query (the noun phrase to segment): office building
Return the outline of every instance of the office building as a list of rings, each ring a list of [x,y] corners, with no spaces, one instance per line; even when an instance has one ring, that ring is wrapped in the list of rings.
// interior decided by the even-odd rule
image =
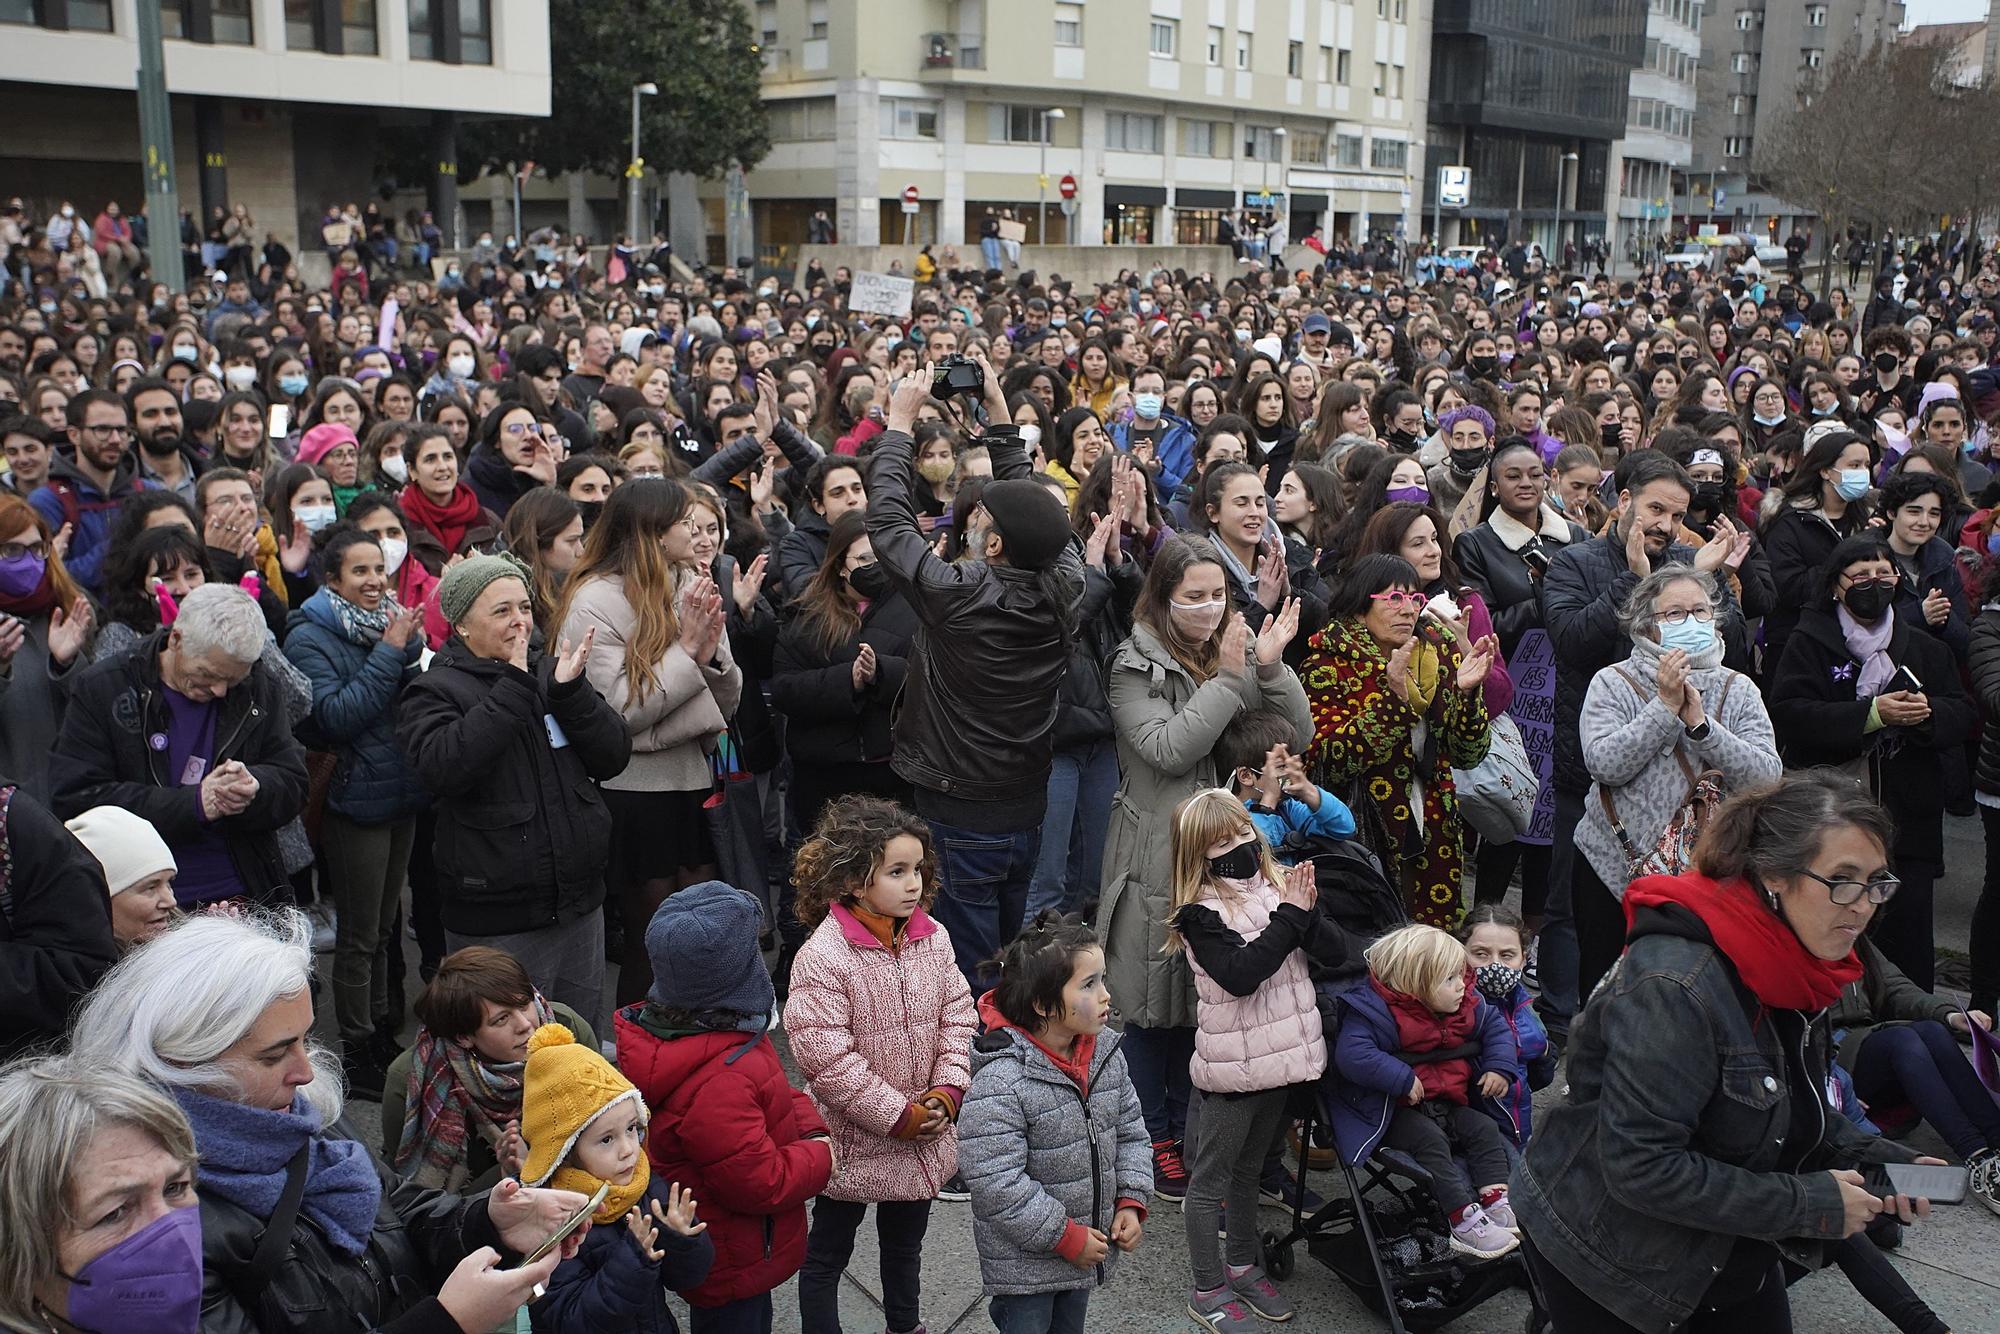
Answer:
[[[1697,75],[1701,58],[1700,17],[1704,0],[1649,0],[1642,62],[1630,76],[1625,133],[1613,146],[1611,177],[1617,189],[1610,205],[1611,229],[1605,233],[1615,264],[1638,264],[1660,252],[1660,245],[1672,231],[1677,179],[1684,177],[1691,163]]]

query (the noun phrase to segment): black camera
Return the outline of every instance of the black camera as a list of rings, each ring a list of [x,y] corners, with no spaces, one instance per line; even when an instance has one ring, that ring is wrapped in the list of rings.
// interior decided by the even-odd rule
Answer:
[[[984,394],[985,383],[984,372],[980,366],[963,355],[954,354],[939,364],[931,390],[932,397],[942,401],[963,395],[970,395],[976,398]]]

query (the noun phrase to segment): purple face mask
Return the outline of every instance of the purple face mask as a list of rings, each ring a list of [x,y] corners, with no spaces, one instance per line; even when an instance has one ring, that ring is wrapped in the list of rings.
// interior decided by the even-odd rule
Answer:
[[[22,555],[6,560],[0,560],[0,595],[18,599],[30,595],[41,586],[46,572],[46,559],[30,555]]]
[[[196,1207],[175,1208],[87,1264],[70,1280],[68,1321],[91,1334],[109,1334],[140,1329],[168,1334],[192,1334],[199,1328],[203,1282],[200,1210]]]
[[[1422,505],[1428,504],[1431,497],[1426,486],[1401,486],[1388,488],[1385,492],[1385,499],[1390,502],[1404,502]]]

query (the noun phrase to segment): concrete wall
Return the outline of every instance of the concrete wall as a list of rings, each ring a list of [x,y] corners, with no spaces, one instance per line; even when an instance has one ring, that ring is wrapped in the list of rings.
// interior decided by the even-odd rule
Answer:
[[[1207,271],[1225,280],[1236,268],[1228,247],[1216,246],[1025,246],[1020,257],[1022,270],[1032,270],[1045,281],[1051,273],[1083,285],[1113,281],[1124,268],[1144,273],[1156,268],[1183,269],[1192,274]],[[797,281],[802,277],[807,263],[816,259],[829,273],[842,264],[856,271],[888,272],[891,262],[900,260],[902,274],[911,274],[918,251],[915,247],[831,245],[802,248]],[[981,263],[977,242],[959,247],[960,267],[973,267]],[[943,247],[933,247],[933,255],[944,268]]]

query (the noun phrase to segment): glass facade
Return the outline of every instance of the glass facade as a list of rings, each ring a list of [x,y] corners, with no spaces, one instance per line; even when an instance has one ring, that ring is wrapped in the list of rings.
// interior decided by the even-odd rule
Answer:
[[[1623,133],[1630,71],[1644,59],[1647,0],[1438,0],[1435,19],[1431,92],[1431,119],[1447,124],[1505,126],[1525,130],[1613,139]]]

